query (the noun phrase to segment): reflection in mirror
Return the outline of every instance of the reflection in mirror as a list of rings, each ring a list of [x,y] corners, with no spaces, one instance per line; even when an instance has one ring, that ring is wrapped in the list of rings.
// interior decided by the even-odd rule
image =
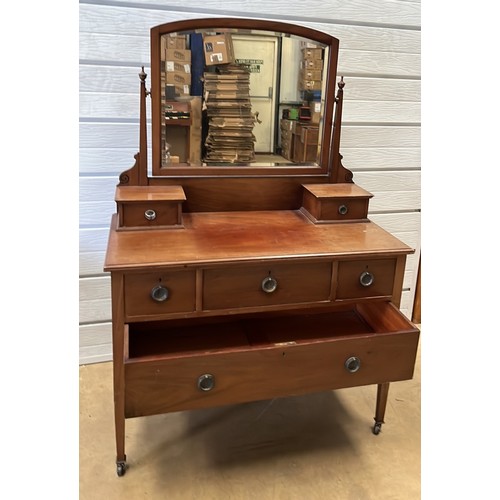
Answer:
[[[161,170],[177,166],[251,166],[268,167],[302,165],[316,165],[321,150],[322,120],[325,98],[326,66],[328,59],[328,46],[289,34],[247,29],[214,29],[162,34],[160,51],[161,103]]]

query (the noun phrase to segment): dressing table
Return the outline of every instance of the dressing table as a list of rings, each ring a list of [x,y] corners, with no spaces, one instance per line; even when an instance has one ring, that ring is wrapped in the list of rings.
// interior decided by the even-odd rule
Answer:
[[[343,166],[340,145],[344,81],[337,78],[338,40],[330,35],[299,26],[271,21],[221,18],[180,21],[151,28],[151,88],[147,91],[144,69],[140,74],[140,138],[134,166],[120,175],[115,198],[117,210],[112,218],[104,269],[111,274],[112,300],[114,405],[118,476],[126,472],[125,421],[131,418],[374,384],[378,386],[373,434],[381,432],[390,382],[412,379],[420,331],[399,311],[406,257],[414,250],[368,219],[370,193],[353,183],[353,174]],[[321,80],[309,83],[313,94],[304,95],[298,81],[296,99],[305,107],[313,95],[315,111],[310,120],[296,120],[295,130],[315,131],[314,146],[302,149],[300,159],[279,156],[280,118],[297,103],[280,101],[278,95],[290,73],[303,79],[304,67],[314,68]],[[270,119],[275,131],[265,155],[259,152],[259,127],[263,126],[262,98],[251,94],[267,64],[275,76]],[[253,40],[260,47],[271,43],[271,54],[251,60],[238,56],[238,39]],[[151,99],[152,165],[148,166],[146,106]],[[210,154],[222,160],[206,162],[207,129],[211,129]],[[214,82],[210,91],[203,84]]]

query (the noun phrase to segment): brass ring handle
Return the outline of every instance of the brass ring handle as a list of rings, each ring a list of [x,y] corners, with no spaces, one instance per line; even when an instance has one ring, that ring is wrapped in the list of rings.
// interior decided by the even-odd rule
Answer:
[[[198,378],[197,385],[199,390],[205,392],[211,391],[215,386],[215,377],[211,374],[203,374]]]
[[[278,283],[276,279],[270,276],[268,276],[262,280],[261,286],[262,290],[266,293],[274,293],[278,286]]]
[[[343,204],[338,207],[338,213],[341,215],[346,215],[348,212],[348,208],[347,206]]]
[[[156,285],[151,291],[151,298],[157,302],[163,302],[167,300],[169,296],[169,289],[161,285]]]
[[[372,285],[374,281],[374,275],[368,271],[364,271],[360,276],[359,279],[361,285],[365,287],[368,287]]]
[[[360,359],[354,356],[350,356],[345,362],[344,365],[347,370],[351,373],[353,373],[357,372],[360,368],[361,363]]]
[[[145,211],[144,215],[147,220],[151,221],[156,219],[156,213],[154,210],[150,209],[149,209]]]

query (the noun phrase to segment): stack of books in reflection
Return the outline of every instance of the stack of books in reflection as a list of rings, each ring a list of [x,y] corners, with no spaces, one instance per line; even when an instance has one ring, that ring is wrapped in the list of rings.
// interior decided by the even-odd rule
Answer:
[[[246,66],[239,64],[228,64],[218,66],[216,72],[204,72],[204,106],[207,110],[208,122],[208,134],[205,142],[206,152],[204,160],[207,163],[215,162],[220,163],[246,163],[255,161],[255,138],[253,131],[256,119],[252,111],[250,99],[250,71]]]

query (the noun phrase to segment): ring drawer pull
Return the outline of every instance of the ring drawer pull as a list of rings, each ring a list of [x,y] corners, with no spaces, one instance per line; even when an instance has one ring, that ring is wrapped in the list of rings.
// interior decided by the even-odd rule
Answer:
[[[202,374],[198,379],[197,385],[199,390],[205,392],[211,391],[215,386],[215,377],[211,374]]]
[[[145,211],[144,215],[147,220],[151,221],[156,219],[156,213],[154,210],[150,209],[149,209]]]
[[[161,285],[156,285],[151,291],[151,298],[157,302],[163,302],[167,300],[169,296],[169,289]]]
[[[340,205],[338,209],[338,213],[341,215],[346,215],[348,212],[348,207],[345,205]]]
[[[374,282],[374,278],[373,274],[367,271],[364,271],[360,276],[359,280],[362,286],[367,287],[371,286]]]
[[[360,359],[354,356],[348,358],[345,362],[345,367],[350,373],[354,373],[358,371],[360,368],[360,363],[361,365]]]
[[[261,286],[263,291],[267,293],[272,293],[277,289],[278,283],[276,279],[270,276],[267,276],[267,277],[263,279]]]

